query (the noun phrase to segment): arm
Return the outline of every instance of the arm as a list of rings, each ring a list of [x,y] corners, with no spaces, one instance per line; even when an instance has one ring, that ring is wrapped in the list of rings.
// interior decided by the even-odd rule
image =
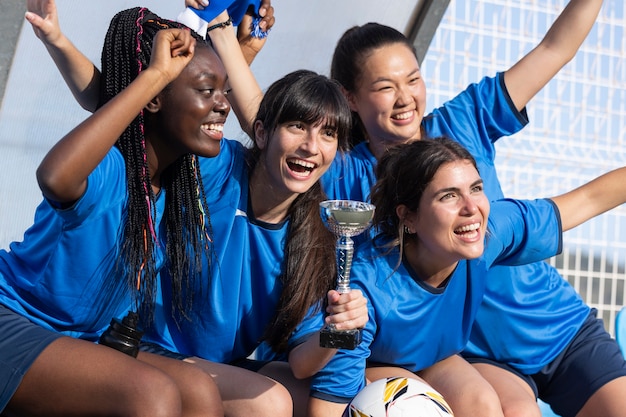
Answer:
[[[74,46],[71,42],[61,31],[58,21],[56,6],[54,0],[28,0],[25,18],[32,26],[36,35],[42,42],[46,48],[78,103],[86,110],[91,112],[95,111],[98,102],[99,92],[100,73],[93,63]]]
[[[591,29],[599,13],[603,0],[571,0],[549,30],[541,42],[530,52],[504,73],[504,80],[510,96],[518,110],[523,109],[532,98],[547,84],[562,67],[572,59]]]
[[[253,126],[260,103],[263,97],[263,93],[247,63],[240,47],[235,33],[231,27],[227,26],[212,30],[207,34],[210,38],[214,47],[223,63],[229,78],[229,83],[233,91],[229,95],[229,101],[236,115],[243,130],[252,138],[254,138],[254,133]],[[222,12],[214,21],[210,22],[210,26],[228,20],[228,16],[227,12]]]
[[[368,315],[367,300],[359,289],[354,289],[348,293],[341,294],[334,290],[329,291],[327,296],[328,304],[326,311],[328,315],[325,319],[326,325],[333,324],[337,330],[347,330],[363,328],[368,320]],[[338,350],[320,347],[319,331],[314,337],[310,337],[307,341],[296,347],[289,354],[289,363],[295,377],[301,379],[310,377],[316,373],[330,361]]]
[[[607,173],[569,192],[553,198],[552,199],[559,209],[560,213],[563,231],[571,229],[594,217],[599,215],[622,204],[626,203],[626,166]]]
[[[86,187],[87,178],[115,144],[118,138],[137,115],[167,84],[177,77],[193,56],[195,42],[187,30],[173,29],[160,31],[155,37],[151,61],[147,69],[141,72],[130,85],[70,132],[53,147],[44,158],[37,171],[39,185],[45,197],[62,204],[72,203],[81,197]]]

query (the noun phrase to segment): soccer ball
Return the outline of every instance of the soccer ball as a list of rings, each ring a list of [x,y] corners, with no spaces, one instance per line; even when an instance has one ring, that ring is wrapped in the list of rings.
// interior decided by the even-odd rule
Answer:
[[[416,379],[400,377],[392,377],[374,381],[361,390],[352,400],[343,413],[343,417],[448,417],[453,416],[453,412],[440,394],[427,384]]]

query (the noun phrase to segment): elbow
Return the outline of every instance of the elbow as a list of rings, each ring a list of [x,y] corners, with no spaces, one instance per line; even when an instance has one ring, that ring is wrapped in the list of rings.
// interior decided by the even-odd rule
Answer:
[[[38,167],[36,174],[36,178],[40,189],[44,197],[49,200],[65,205],[76,201],[79,197],[67,187],[68,181],[64,180],[62,175],[54,170],[48,169],[44,163]]]

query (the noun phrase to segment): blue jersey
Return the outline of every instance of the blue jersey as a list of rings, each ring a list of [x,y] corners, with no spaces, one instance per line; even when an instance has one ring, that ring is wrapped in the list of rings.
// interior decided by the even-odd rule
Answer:
[[[468,354],[493,359],[509,365],[526,374],[536,373],[555,358],[572,339],[588,315],[589,309],[571,285],[559,275],[558,271],[544,261],[513,267],[494,267],[488,272],[496,278],[488,280],[483,304],[478,313],[467,349]],[[446,136],[464,145],[476,159],[480,174],[484,181],[485,191],[491,201],[502,198],[503,194],[495,169],[496,141],[503,136],[508,136],[522,129],[528,121],[525,111],[519,113],[508,96],[501,73],[494,78],[486,78],[472,85],[426,117],[423,124],[427,137]],[[366,200],[375,181],[376,160],[365,143],[361,143],[348,153],[337,157],[328,173],[322,177],[322,183],[329,198]]]
[[[171,350],[217,362],[226,363],[245,358],[253,352],[275,312],[283,288],[280,277],[284,255],[284,247],[289,225],[287,221],[277,224],[269,224],[255,219],[249,204],[249,167],[245,159],[247,150],[238,141],[222,140],[220,155],[209,159],[200,159],[214,239],[215,258],[211,268],[211,276],[203,272],[202,288],[195,289],[195,298],[189,320],[179,319],[177,324],[173,319],[166,301],[162,307],[164,311],[155,329],[146,334],[145,340],[157,343]],[[317,319],[321,329],[323,317],[320,313]],[[164,289],[164,299],[169,300],[168,290]]]
[[[364,386],[366,361],[402,367],[415,373],[463,350],[468,340],[472,324],[482,299],[487,281],[495,278],[488,273],[494,265],[517,265],[540,260],[557,254],[561,247],[560,219],[556,208],[550,200],[519,201],[515,200],[502,200],[493,202],[488,224],[489,231],[483,255],[477,259],[460,261],[444,286],[435,288],[424,283],[405,261],[400,262],[399,249],[388,253],[386,248],[379,248],[371,241],[360,246],[353,265],[351,286],[361,289],[368,300],[369,320],[363,332],[363,340],[356,350],[340,350],[326,367],[312,379],[312,396],[346,403]]]
[[[113,317],[122,317],[132,306],[129,292],[114,294],[112,280],[119,275],[109,275],[118,259],[120,238],[125,216],[127,200],[127,185],[124,160],[117,148],[113,148],[89,176],[85,193],[71,208],[62,210],[54,208],[48,201],[43,201],[36,210],[34,223],[25,233],[23,241],[11,243],[9,251],[0,251],[0,303],[19,314],[44,327],[66,335],[95,341],[108,326]],[[157,219],[157,230],[163,210],[165,197],[162,192],[156,201]],[[163,264],[163,256],[157,247],[158,267]]]
[[[190,8],[199,18],[208,23],[218,16],[222,11],[227,10],[234,26],[238,26],[249,7],[253,7],[256,14],[260,6],[260,0],[212,0],[207,7],[201,10]]]

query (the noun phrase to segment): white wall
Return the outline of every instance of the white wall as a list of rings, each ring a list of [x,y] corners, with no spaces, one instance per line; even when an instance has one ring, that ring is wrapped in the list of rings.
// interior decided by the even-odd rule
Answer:
[[[0,152],[2,163],[0,170],[0,248],[6,248],[12,240],[22,240],[23,232],[31,225],[34,209],[42,198],[35,180],[35,170],[48,149],[59,139],[88,115],[75,102],[42,45],[34,35],[29,23],[24,23],[16,51],[0,112]],[[252,67],[263,89],[286,73],[299,68],[305,68],[328,74],[333,47],[343,31],[354,25],[374,21],[390,25],[404,31],[421,0],[395,0],[388,2],[365,0],[274,0],[276,23],[265,46]],[[88,1],[56,0],[61,27],[72,41],[99,66],[101,45],[111,17],[119,10],[139,5],[147,7],[162,17],[174,18],[182,8],[183,1],[145,0],[139,4],[125,0]],[[243,138],[232,114],[227,127],[227,137]]]

